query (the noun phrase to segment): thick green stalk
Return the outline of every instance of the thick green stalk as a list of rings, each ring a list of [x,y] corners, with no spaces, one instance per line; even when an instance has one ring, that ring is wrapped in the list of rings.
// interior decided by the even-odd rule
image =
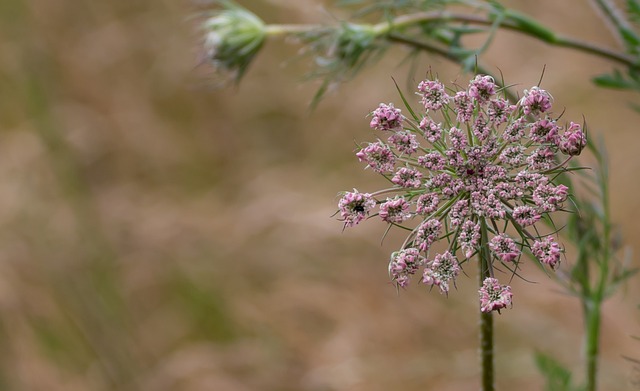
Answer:
[[[584,314],[585,318],[585,338],[586,391],[595,391],[597,388],[597,378],[599,347],[599,341],[601,318],[601,307],[602,301],[598,299],[594,300],[589,299],[585,304],[586,313]]]
[[[480,348],[481,370],[481,391],[494,391],[494,360],[493,323],[492,312],[486,313],[480,311]],[[481,288],[485,279],[490,277],[490,255],[487,243],[488,239],[486,222],[482,219],[481,224],[481,249],[479,253],[480,260],[479,269],[479,287]]]

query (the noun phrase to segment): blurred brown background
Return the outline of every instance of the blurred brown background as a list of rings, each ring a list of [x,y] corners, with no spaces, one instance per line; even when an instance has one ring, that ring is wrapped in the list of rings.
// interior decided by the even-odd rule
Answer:
[[[336,208],[336,192],[353,188],[371,192],[381,185],[381,179],[362,168],[353,155],[354,141],[372,139],[364,116],[380,102],[398,101],[390,76],[405,83],[409,66],[397,65],[406,52],[394,48],[383,61],[328,95],[315,112],[307,109],[318,84],[302,81],[310,63],[284,61],[297,53],[298,46],[276,41],[268,43],[238,87],[214,91],[195,68],[198,42],[189,2],[162,0],[1,0],[0,11],[0,390],[175,390],[196,391],[465,390],[477,388],[476,291],[472,268],[448,299],[417,284],[397,295],[386,274],[387,255],[402,242],[398,233],[379,245],[385,227],[374,220],[342,233],[340,222],[330,218]],[[524,89],[537,83],[544,64],[547,68],[543,86],[553,93],[557,107],[567,107],[566,119],[587,119],[592,136],[603,136],[610,151],[613,214],[630,246],[637,244],[640,198],[639,115],[628,108],[640,95],[594,88],[588,78],[611,69],[605,61],[504,32],[499,34],[484,61]],[[538,284],[514,281],[515,306],[496,318],[499,389],[540,390],[543,383],[533,364],[533,351],[550,353],[580,374],[581,322],[578,301],[561,293],[550,279],[530,264],[524,272]],[[629,335],[640,335],[640,299],[636,281],[605,304],[601,372],[603,390],[630,390],[639,373],[621,355],[640,357],[640,344]],[[510,1],[511,5],[539,19],[558,31],[618,48],[592,9],[582,2],[533,1]],[[243,2],[269,23],[333,22],[333,18],[315,0]],[[443,80],[467,80],[454,64],[423,56],[421,68],[431,67]]]

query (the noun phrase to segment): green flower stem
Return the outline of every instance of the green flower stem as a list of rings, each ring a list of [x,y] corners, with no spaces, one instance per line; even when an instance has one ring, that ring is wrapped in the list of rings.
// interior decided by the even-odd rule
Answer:
[[[395,33],[391,33],[387,38],[391,41],[403,44],[438,55],[442,57],[458,64],[462,64],[463,58],[454,54],[447,50],[435,45],[433,45],[427,42],[416,40],[410,37],[409,37]],[[479,64],[476,64],[476,72],[478,73],[492,76],[498,85],[503,86],[499,78],[494,77],[490,71]],[[514,94],[506,88],[502,91],[509,100],[514,103],[520,99]]]
[[[586,391],[595,391],[597,388],[597,378],[601,316],[601,307],[605,297],[610,274],[609,263],[611,256],[611,231],[608,183],[608,167],[605,159],[600,158],[600,169],[597,173],[601,196],[602,218],[602,246],[600,254],[596,255],[597,263],[599,270],[597,284],[593,290],[589,286],[589,280],[586,278],[582,296],[583,306],[583,313],[586,331],[585,337],[586,371]]]
[[[555,46],[570,48],[611,60],[625,66],[634,67],[639,64],[634,57],[616,51],[572,38],[556,34],[526,16],[511,12],[506,12],[504,20],[499,27],[527,35]],[[384,37],[398,30],[429,22],[440,23],[455,22],[491,26],[496,22],[488,16],[470,15],[441,11],[439,12],[421,12],[399,16],[389,21],[372,25],[362,24],[361,28],[373,30],[378,37]],[[333,30],[325,25],[310,25],[274,24],[265,26],[265,31],[268,36],[277,36],[301,34],[325,30],[328,32]]]
[[[493,316],[492,312],[486,313],[480,311],[480,348],[481,370],[481,391],[494,391],[494,354],[493,331]],[[480,261],[478,274],[479,276],[479,287],[482,287],[485,279],[491,277],[490,262],[490,254],[488,246],[488,237],[486,220],[481,220],[481,239],[480,244],[481,248],[479,253]]]
[[[481,378],[482,391],[494,391],[494,372],[493,359],[494,355],[493,348],[493,323],[492,312],[488,313],[480,312],[480,334],[481,344],[480,348],[481,358],[482,380]]]
[[[584,314],[585,318],[585,339],[586,369],[586,391],[595,391],[597,388],[597,378],[599,347],[599,342],[601,319],[601,300],[589,300],[584,302],[584,307],[587,310]]]
[[[407,36],[396,33],[392,33],[388,35],[387,39],[393,42],[399,43],[422,50],[438,55],[451,61],[459,64],[462,62],[462,58],[446,49],[424,41],[417,40]],[[478,64],[476,69],[478,73],[489,75],[492,74],[486,69]],[[516,103],[517,99],[512,93],[508,92],[512,101]],[[493,78],[498,82],[500,80]]]
[[[606,19],[615,26],[620,26],[627,29],[631,29],[629,23],[620,16],[615,4],[608,0],[591,0],[594,6],[602,11]]]
[[[612,29],[621,41],[626,41],[629,39],[636,41],[640,39],[629,22],[620,14],[625,12],[624,11],[620,11],[612,1],[608,0],[591,0],[594,6],[602,12],[604,17],[607,21],[606,25]]]

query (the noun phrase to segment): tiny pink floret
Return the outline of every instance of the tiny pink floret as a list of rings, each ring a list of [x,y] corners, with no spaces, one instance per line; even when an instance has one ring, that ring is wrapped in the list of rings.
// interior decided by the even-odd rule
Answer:
[[[548,236],[543,239],[535,241],[532,247],[532,252],[535,257],[542,263],[548,265],[554,270],[559,266],[562,250],[559,245],[552,236]]]
[[[487,313],[498,310],[498,313],[502,309],[512,305],[512,296],[511,287],[507,285],[501,285],[497,279],[489,277],[484,280],[482,288],[479,290],[480,302],[480,307],[482,312]]]
[[[354,189],[354,192],[346,192],[344,196],[339,200],[338,206],[341,216],[344,222],[345,227],[351,227],[356,225],[366,218],[372,208],[376,206],[376,202],[370,194],[366,193],[361,193]]]
[[[372,117],[370,123],[370,127],[381,131],[397,131],[402,130],[402,123],[404,119],[400,109],[395,108],[393,104],[388,104],[380,103],[379,107],[371,113]]]
[[[449,281],[456,278],[461,270],[458,262],[454,255],[451,252],[447,251],[442,254],[437,254],[434,260],[428,263],[426,268],[424,269],[422,282],[428,285],[437,286],[440,290],[440,292],[445,294],[449,292]]]

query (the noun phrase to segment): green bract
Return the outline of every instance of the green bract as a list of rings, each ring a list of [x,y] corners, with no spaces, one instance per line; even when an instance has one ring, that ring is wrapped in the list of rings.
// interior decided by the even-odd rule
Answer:
[[[241,78],[253,58],[258,52],[264,43],[266,36],[265,24],[257,16],[245,9],[235,5],[228,4],[226,9],[217,12],[202,24],[206,32],[204,47],[207,58],[217,69],[233,73],[236,80]]]

